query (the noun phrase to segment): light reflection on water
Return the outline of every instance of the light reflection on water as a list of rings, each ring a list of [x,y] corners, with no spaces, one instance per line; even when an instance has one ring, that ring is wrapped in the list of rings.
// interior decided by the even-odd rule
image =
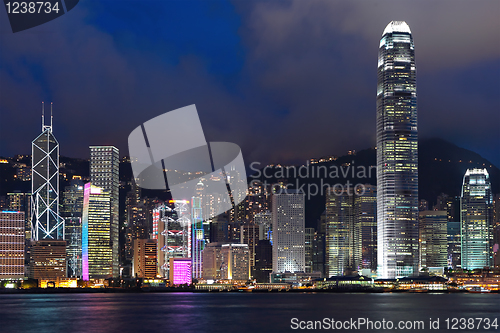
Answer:
[[[131,332],[258,332],[291,332],[290,320],[295,317],[301,320],[321,320],[325,318],[334,318],[340,320],[363,317],[372,320],[421,320],[428,322],[429,318],[441,318],[442,324],[447,317],[464,317],[468,318],[483,317],[500,317],[500,294],[388,294],[264,293],[138,293],[136,294],[60,294],[34,295],[20,294],[0,295],[0,332],[118,332],[122,333]],[[440,331],[446,331],[443,323]]]

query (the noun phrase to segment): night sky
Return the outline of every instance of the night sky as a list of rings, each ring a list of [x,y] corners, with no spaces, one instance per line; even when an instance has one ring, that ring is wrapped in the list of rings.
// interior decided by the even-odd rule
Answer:
[[[310,158],[328,155],[343,155],[350,149],[364,149],[375,145],[376,87],[377,56],[380,37],[386,25],[392,20],[405,20],[409,25],[414,36],[416,54],[419,131],[420,138],[439,137],[476,152],[500,167],[500,1],[273,1],[83,1],[62,17],[41,26],[13,34],[4,9],[0,9],[0,157],[31,153],[31,142],[41,131],[41,101],[54,102],[54,132],[60,143],[60,155],[89,158],[89,145],[117,145],[121,155],[128,155],[127,142],[129,133],[142,123],[165,112],[196,103],[207,141],[233,141],[242,147],[245,161],[300,163]]]

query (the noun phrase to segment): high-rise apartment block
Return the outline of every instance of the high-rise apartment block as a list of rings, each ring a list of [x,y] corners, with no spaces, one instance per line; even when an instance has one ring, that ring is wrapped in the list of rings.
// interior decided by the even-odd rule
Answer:
[[[380,278],[393,278],[413,275],[418,273],[418,207],[418,154],[416,70],[413,38],[409,27],[405,21],[392,21],[386,26],[379,44],[377,96],[377,207],[377,240],[378,266],[377,273]]]

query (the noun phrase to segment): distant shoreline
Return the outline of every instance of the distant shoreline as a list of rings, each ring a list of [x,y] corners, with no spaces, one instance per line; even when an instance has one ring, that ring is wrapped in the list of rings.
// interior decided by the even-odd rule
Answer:
[[[122,293],[126,294],[135,293],[214,293],[413,293],[417,294],[436,293],[446,294],[457,293],[469,293],[468,291],[462,290],[440,290],[418,291],[392,290],[394,291],[373,290],[339,289],[323,289],[311,290],[297,289],[279,290],[275,289],[271,290],[264,289],[242,290],[234,289],[236,290],[198,290],[191,288],[165,288],[135,289],[103,288],[33,288],[29,289],[6,289],[0,290],[0,295],[7,294],[77,294],[86,293],[90,294],[103,293]],[[500,291],[491,291],[490,294],[499,294]]]

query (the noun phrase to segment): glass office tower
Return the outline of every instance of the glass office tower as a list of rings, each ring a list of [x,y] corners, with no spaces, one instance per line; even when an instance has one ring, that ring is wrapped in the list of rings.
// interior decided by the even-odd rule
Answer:
[[[111,227],[110,232],[111,232],[110,239],[112,250],[112,273],[113,277],[119,277],[119,150],[113,146],[90,146],[90,172],[91,184],[101,188],[109,192],[110,198]]]
[[[462,237],[461,250],[461,263],[463,269],[476,269],[492,265],[492,227],[493,199],[489,175],[486,169],[468,169],[464,175],[461,199],[461,233]]]
[[[59,216],[59,146],[58,142],[53,134],[52,115],[51,116],[50,125],[45,124],[44,114],[42,106],[42,132],[32,143],[32,166],[31,183],[32,187],[31,204],[31,230],[31,236],[32,240],[36,241],[44,239],[64,239],[64,219]]]
[[[418,273],[418,190],[417,113],[416,74],[413,39],[409,26],[403,21],[392,21],[386,27],[380,41],[378,61],[377,108],[377,202],[378,266],[377,273],[380,278],[393,278]]]

